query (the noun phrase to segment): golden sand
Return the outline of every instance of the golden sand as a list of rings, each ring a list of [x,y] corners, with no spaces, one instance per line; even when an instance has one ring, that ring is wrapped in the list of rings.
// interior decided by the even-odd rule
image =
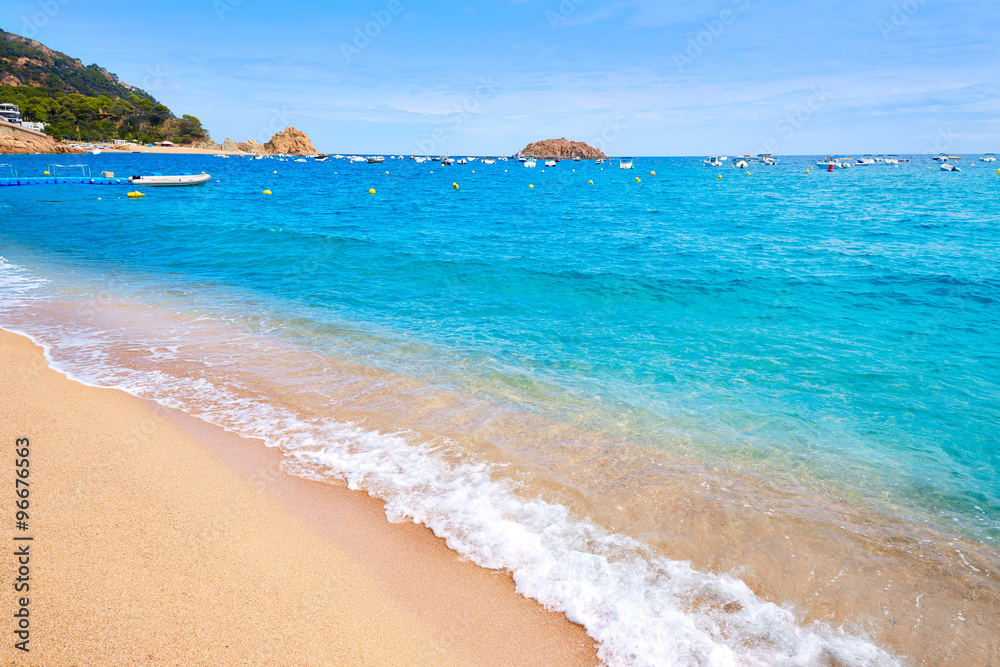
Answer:
[[[24,338],[0,331],[0,441],[7,450],[1,467],[4,512],[12,514],[15,438],[30,437],[30,531],[15,531],[12,516],[4,516],[0,609],[5,665],[591,665],[597,662],[593,644],[580,627],[516,594],[511,577],[462,562],[423,526],[388,524],[378,502],[362,494],[281,474],[278,453],[200,422],[117,391],[82,386],[48,368],[40,349]],[[14,649],[13,535],[31,536],[30,654]]]

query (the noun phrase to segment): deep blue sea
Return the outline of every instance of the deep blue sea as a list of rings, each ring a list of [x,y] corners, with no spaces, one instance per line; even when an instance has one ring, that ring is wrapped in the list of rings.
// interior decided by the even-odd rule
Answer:
[[[386,499],[390,519],[423,521],[476,563],[512,570],[520,590],[587,626],[609,664],[891,664],[893,659],[852,629],[806,623],[809,614],[740,581],[738,554],[700,570],[698,550],[666,526],[686,485],[742,489],[737,506],[833,526],[849,511],[874,534],[883,523],[913,542],[958,540],[995,557],[1000,541],[1000,180],[996,167],[965,155],[961,173],[944,173],[928,158],[827,172],[808,157],[783,158],[777,166],[707,167],[700,158],[639,158],[631,171],[584,161],[527,169],[515,161],[451,166],[394,159],[380,165],[203,156],[105,155],[8,157],[21,176],[38,175],[56,161],[117,174],[209,172],[213,181],[200,188],[144,188],[145,198],[128,200],[126,185],[0,187],[0,327],[24,332],[48,346],[53,365],[86,382],[124,388],[282,447],[301,475],[336,478]],[[690,601],[705,595],[742,601],[705,610]]]

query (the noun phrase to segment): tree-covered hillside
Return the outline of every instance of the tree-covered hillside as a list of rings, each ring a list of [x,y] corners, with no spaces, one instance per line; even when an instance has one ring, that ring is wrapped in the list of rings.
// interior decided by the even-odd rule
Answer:
[[[120,139],[134,140],[146,143],[154,141],[169,140],[179,143],[189,143],[207,138],[207,134],[198,119],[188,115],[178,118],[166,107],[145,91],[120,82],[117,77],[97,65],[84,66],[81,61],[52,50],[37,42],[0,30],[0,103],[18,104],[25,120],[50,123],[45,131],[57,138],[78,138],[90,141]]]

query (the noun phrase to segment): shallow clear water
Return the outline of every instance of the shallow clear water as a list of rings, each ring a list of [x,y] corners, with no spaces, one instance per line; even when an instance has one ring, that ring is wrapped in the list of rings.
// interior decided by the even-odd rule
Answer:
[[[630,479],[657,474],[667,462],[711,469],[993,546],[1000,542],[1000,307],[999,174],[984,165],[947,175],[922,155],[896,168],[883,165],[824,173],[807,158],[789,158],[776,167],[716,170],[689,158],[637,159],[634,172],[582,162],[531,170],[514,162],[447,167],[392,160],[382,166],[187,157],[85,156],[96,172],[209,171],[214,181],[202,188],[150,189],[141,201],[121,199],[128,187],[41,186],[0,189],[0,238],[6,284],[0,324],[26,331],[47,342],[66,369],[94,382],[124,386],[210,416],[209,404],[162,377],[190,378],[196,365],[227,398],[213,398],[216,412],[236,404],[283,411],[315,426],[298,445],[298,460],[372,488],[371,464],[317,450],[318,424],[354,424],[352,434],[399,430],[465,442],[453,457],[473,455],[477,465],[514,464],[527,488],[559,487],[548,500],[569,505],[578,519],[660,543],[656,504],[621,509],[637,491],[625,485],[609,492],[587,470],[619,452]],[[295,439],[276,425],[289,415],[253,422],[230,415],[230,422],[287,444]],[[429,511],[412,499],[441,493],[437,468],[413,492],[401,517]],[[13,159],[21,175],[40,173],[51,158],[28,156]],[[40,302],[86,304],[46,323]],[[144,349],[142,360],[123,361],[126,340]],[[454,506],[438,513],[455,525]],[[486,546],[455,547],[482,554]]]

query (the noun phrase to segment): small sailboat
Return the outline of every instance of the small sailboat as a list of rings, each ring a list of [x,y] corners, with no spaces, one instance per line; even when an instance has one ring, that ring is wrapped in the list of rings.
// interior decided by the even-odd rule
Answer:
[[[631,158],[628,158],[627,161],[624,159],[620,159],[619,164],[620,169],[630,170],[634,168],[633,161]]]

